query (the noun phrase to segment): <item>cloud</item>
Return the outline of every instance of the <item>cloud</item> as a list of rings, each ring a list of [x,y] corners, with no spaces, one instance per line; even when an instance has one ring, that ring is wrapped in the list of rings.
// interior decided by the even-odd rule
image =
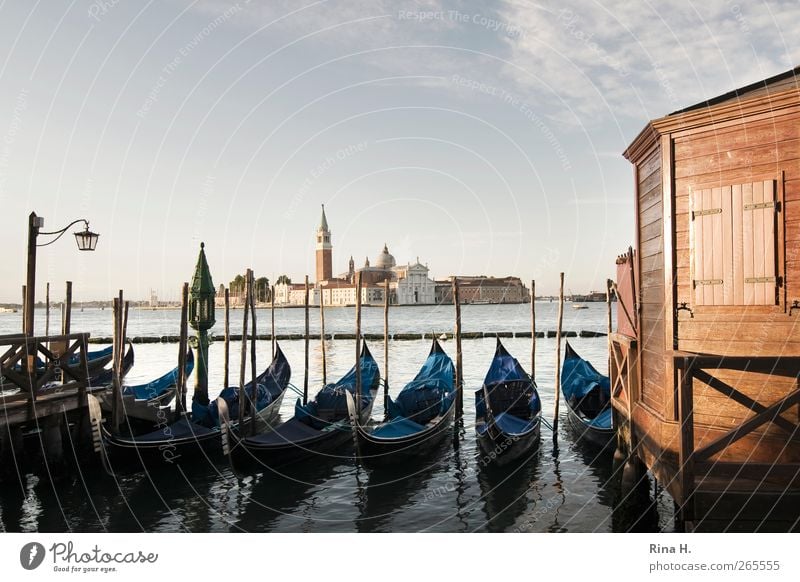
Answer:
[[[632,4],[626,0],[507,0],[491,4],[465,0],[417,0],[399,3],[389,0],[335,2],[322,0],[301,5],[287,0],[241,3],[248,16],[238,22],[290,40],[310,35],[302,45],[321,59],[350,54],[355,61],[390,75],[417,75],[420,86],[449,88],[461,98],[474,99],[480,96],[452,84],[435,82],[435,77],[467,76],[522,96],[541,116],[568,126],[594,126],[614,120],[618,123],[654,118],[790,68],[800,59],[800,42],[795,32],[800,26],[800,4],[792,0],[763,0],[757,4],[724,0],[643,2]],[[199,0],[192,9],[215,15],[230,5],[218,0]]]
[[[509,43],[513,65],[504,71],[515,83],[528,86],[544,102],[550,93],[552,109],[564,108],[573,111],[581,122],[588,123],[599,115],[658,117],[670,112],[788,69],[799,53],[795,33],[800,25],[800,5],[794,2],[769,2],[741,4],[727,0],[646,2],[633,4],[622,0],[528,2],[524,0],[509,0],[502,12],[505,18],[535,32]]]

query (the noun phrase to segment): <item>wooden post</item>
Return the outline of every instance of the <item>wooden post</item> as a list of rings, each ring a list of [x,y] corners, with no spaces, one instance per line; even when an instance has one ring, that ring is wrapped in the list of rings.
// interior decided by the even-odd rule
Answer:
[[[223,388],[229,387],[229,373],[230,351],[230,289],[225,287],[224,296],[224,359],[223,382]]]
[[[50,284],[48,281],[46,284],[46,311],[45,316],[46,314],[45,327],[45,336],[49,336],[50,320],[50,311],[51,307],[50,302]]]
[[[536,325],[535,302],[535,280],[531,280],[531,333],[532,337],[531,350],[531,376],[535,381],[536,359],[535,361],[536,351]]]
[[[362,291],[362,273],[358,272],[356,276],[356,340],[355,344],[356,348],[355,375],[355,392],[356,420],[360,420],[361,410],[361,395],[362,391],[361,372],[361,309],[362,301],[361,297]]]
[[[305,319],[304,336],[304,345],[305,349],[304,354],[304,378],[303,405],[307,404],[308,399],[309,353],[309,278],[307,274],[305,277],[305,289],[304,312]]]
[[[249,311],[247,307],[250,300],[250,295],[251,291],[250,286],[247,282],[250,280],[250,269],[248,269],[246,274],[245,295],[245,300],[243,312],[242,342],[241,346],[240,363],[239,388],[239,411],[237,421],[241,427],[244,417],[244,412],[246,400],[245,385],[245,380],[247,357],[247,341],[248,319]]]
[[[682,521],[689,522],[694,519],[693,505],[694,475],[693,466],[694,444],[693,397],[693,366],[691,358],[684,356],[680,373],[680,390],[678,403],[680,446],[678,459],[681,491],[681,507],[680,514]]]
[[[251,344],[251,383],[252,387],[251,415],[250,431],[252,436],[256,433],[257,403],[257,388],[256,347],[257,325],[256,313],[255,309],[256,295],[254,275],[252,271],[250,273],[250,282],[251,288],[249,308],[251,312],[252,325]]]
[[[322,382],[324,386],[327,382],[326,348],[325,325],[324,302],[323,288],[320,286],[319,292],[320,302],[319,307],[320,313],[321,335],[321,344],[322,366]]]
[[[29,216],[27,267],[27,277],[25,289],[26,293],[24,297],[23,310],[24,334],[30,337],[34,337],[35,290],[36,248],[36,242],[39,230],[40,220],[34,211]],[[28,365],[34,365],[31,360]]]
[[[273,284],[270,291],[271,305],[271,336],[272,358],[274,361],[276,350],[275,323],[275,288]]]
[[[112,401],[111,424],[113,432],[118,432],[119,424],[119,412],[120,403],[117,397],[118,392],[118,382],[119,378],[118,374],[119,360],[118,356],[120,348],[119,339],[121,328],[121,303],[119,298],[115,297],[113,300],[113,339],[112,344],[113,348],[112,357],[112,392],[111,397]]]
[[[23,284],[22,289],[22,331],[23,335],[28,335],[26,334],[27,316],[27,286]]]
[[[556,354],[555,377],[555,383],[553,433],[553,441],[557,443],[558,435],[558,428],[559,406],[561,391],[561,334],[563,318],[564,296],[564,275],[563,271],[560,275],[559,301],[556,336]]]
[[[611,279],[607,279],[606,285],[607,321],[607,339],[608,361],[608,367],[607,372],[610,377],[611,375],[611,364],[613,356],[612,353],[612,341],[611,336],[613,332],[612,313],[612,309],[611,300],[612,296],[613,282]]]
[[[72,295],[72,282],[67,280],[66,285],[66,294],[64,315],[62,325],[62,334],[67,336],[70,332],[71,326]]]
[[[453,300],[455,308],[455,326],[456,356],[456,408],[455,415],[456,419],[461,419],[463,415],[463,367],[461,337],[461,317],[460,298],[458,278],[454,276],[453,281]]]
[[[184,282],[182,287],[181,300],[181,310],[178,363],[179,368],[176,386],[176,412],[179,417],[187,412],[186,405],[186,358],[188,346],[188,292],[189,286],[187,282]]]
[[[384,381],[384,416],[387,421],[389,417],[388,405],[389,391],[389,304],[390,306],[389,295],[390,291],[389,286],[389,279],[385,279],[384,296]]]

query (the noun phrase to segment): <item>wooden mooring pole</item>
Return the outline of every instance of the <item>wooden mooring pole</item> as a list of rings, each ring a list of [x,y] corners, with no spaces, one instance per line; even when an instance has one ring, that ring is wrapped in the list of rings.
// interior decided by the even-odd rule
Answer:
[[[50,322],[50,313],[51,309],[50,298],[50,284],[48,281],[46,284],[46,296],[45,329],[45,336],[49,336]]]
[[[276,286],[272,285],[270,290],[271,308],[271,337],[272,359],[274,359],[276,351],[275,323],[275,287]]]
[[[390,300],[389,295],[390,291],[389,284],[389,279],[387,278],[384,283],[384,370],[384,416],[387,421],[389,417],[388,405],[389,391],[389,310]]]
[[[66,281],[66,294],[65,305],[62,322],[62,335],[66,335],[70,334],[71,326],[72,295],[72,281]]]
[[[230,289],[225,287],[224,296],[224,344],[223,381],[223,388],[229,387],[229,375],[230,353]]]
[[[251,288],[249,284],[251,273],[250,269],[247,269],[246,276],[246,282],[245,301],[243,311],[243,317],[242,338],[240,358],[239,391],[239,407],[238,418],[239,426],[243,426],[246,399],[245,386],[245,379],[247,360],[247,348],[248,318],[249,312],[248,305],[250,301]]]
[[[356,335],[355,347],[356,351],[355,370],[355,392],[356,420],[360,420],[361,410],[361,397],[362,391],[361,368],[361,333],[362,281],[362,273],[358,272],[356,275]]]
[[[536,297],[535,290],[535,280],[531,280],[531,340],[532,338],[531,347],[531,376],[535,382],[536,360],[536,321],[535,298]]]
[[[250,403],[250,415],[251,419],[250,426],[250,432],[252,436],[256,433],[257,415],[257,362],[256,355],[257,323],[255,305],[256,296],[255,289],[255,281],[253,272],[251,270],[250,275],[250,284],[251,288],[249,308],[251,312],[252,328],[251,340],[250,344],[251,348],[251,372],[252,400]]]
[[[319,302],[321,332],[320,335],[321,344],[322,370],[322,382],[324,386],[327,382],[326,348],[325,321],[324,298],[322,286],[319,290]]]
[[[178,363],[179,367],[176,388],[176,412],[178,417],[186,413],[186,385],[187,381],[186,366],[186,361],[188,346],[188,299],[189,285],[185,281],[182,286],[181,299],[181,309]]]
[[[456,344],[456,405],[455,416],[456,420],[463,418],[463,365],[461,339],[461,315],[460,298],[458,278],[454,276],[452,290],[455,309],[455,328],[454,332]]]
[[[309,351],[310,347],[309,340],[309,278],[307,274],[305,278],[304,315],[304,378],[303,401],[303,405],[307,404],[308,398],[309,368]]]
[[[561,394],[561,335],[563,318],[564,296],[564,274],[563,271],[560,275],[559,302],[556,335],[556,351],[554,407],[553,432],[553,438],[554,444],[558,439],[558,429],[559,405]]]

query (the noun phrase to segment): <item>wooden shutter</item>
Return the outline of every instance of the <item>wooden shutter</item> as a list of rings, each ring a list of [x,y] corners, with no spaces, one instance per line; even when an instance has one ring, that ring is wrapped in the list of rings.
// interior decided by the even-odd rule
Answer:
[[[775,197],[776,191],[774,180],[766,180],[742,185],[742,198],[740,210],[742,218],[743,278],[743,305],[775,305],[777,300],[776,203]]]
[[[730,188],[715,188],[694,191],[692,197],[693,248],[692,253],[694,270],[693,283],[695,305],[722,305],[725,297],[725,262],[726,254],[725,250],[726,230],[723,226],[731,221],[724,220],[723,207],[723,196],[730,200]],[[726,237],[731,238],[730,227]],[[730,207],[729,201],[725,206]]]

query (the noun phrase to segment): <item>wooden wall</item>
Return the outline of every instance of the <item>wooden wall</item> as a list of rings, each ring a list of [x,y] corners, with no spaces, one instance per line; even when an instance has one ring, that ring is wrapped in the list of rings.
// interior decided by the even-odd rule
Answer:
[[[795,299],[800,299],[800,110],[787,110],[780,116],[759,116],[673,135],[674,152],[675,228],[677,303],[685,302],[693,308],[694,318],[684,311],[679,312],[677,328],[678,348],[684,351],[724,355],[800,355],[800,309],[789,315],[788,305]],[[784,287],[779,289],[780,304],[775,306],[694,306],[690,268],[690,190],[710,186],[728,186],[762,179],[778,179],[778,198],[785,196],[785,205],[778,214],[778,233],[784,237],[785,259],[777,271],[785,274]],[[743,407],[701,383],[695,382],[696,423],[703,425],[729,428],[752,414]],[[719,370],[712,374],[765,405],[769,405],[793,389],[795,382],[763,375]],[[783,416],[797,423],[798,410],[794,409]],[[768,434],[783,434],[770,427]]]
[[[638,225],[641,299],[640,328],[642,384],[641,389],[641,401],[659,416],[663,416],[665,401],[665,341],[664,306],[665,299],[664,286],[664,259],[661,148],[657,146],[636,165]]]

